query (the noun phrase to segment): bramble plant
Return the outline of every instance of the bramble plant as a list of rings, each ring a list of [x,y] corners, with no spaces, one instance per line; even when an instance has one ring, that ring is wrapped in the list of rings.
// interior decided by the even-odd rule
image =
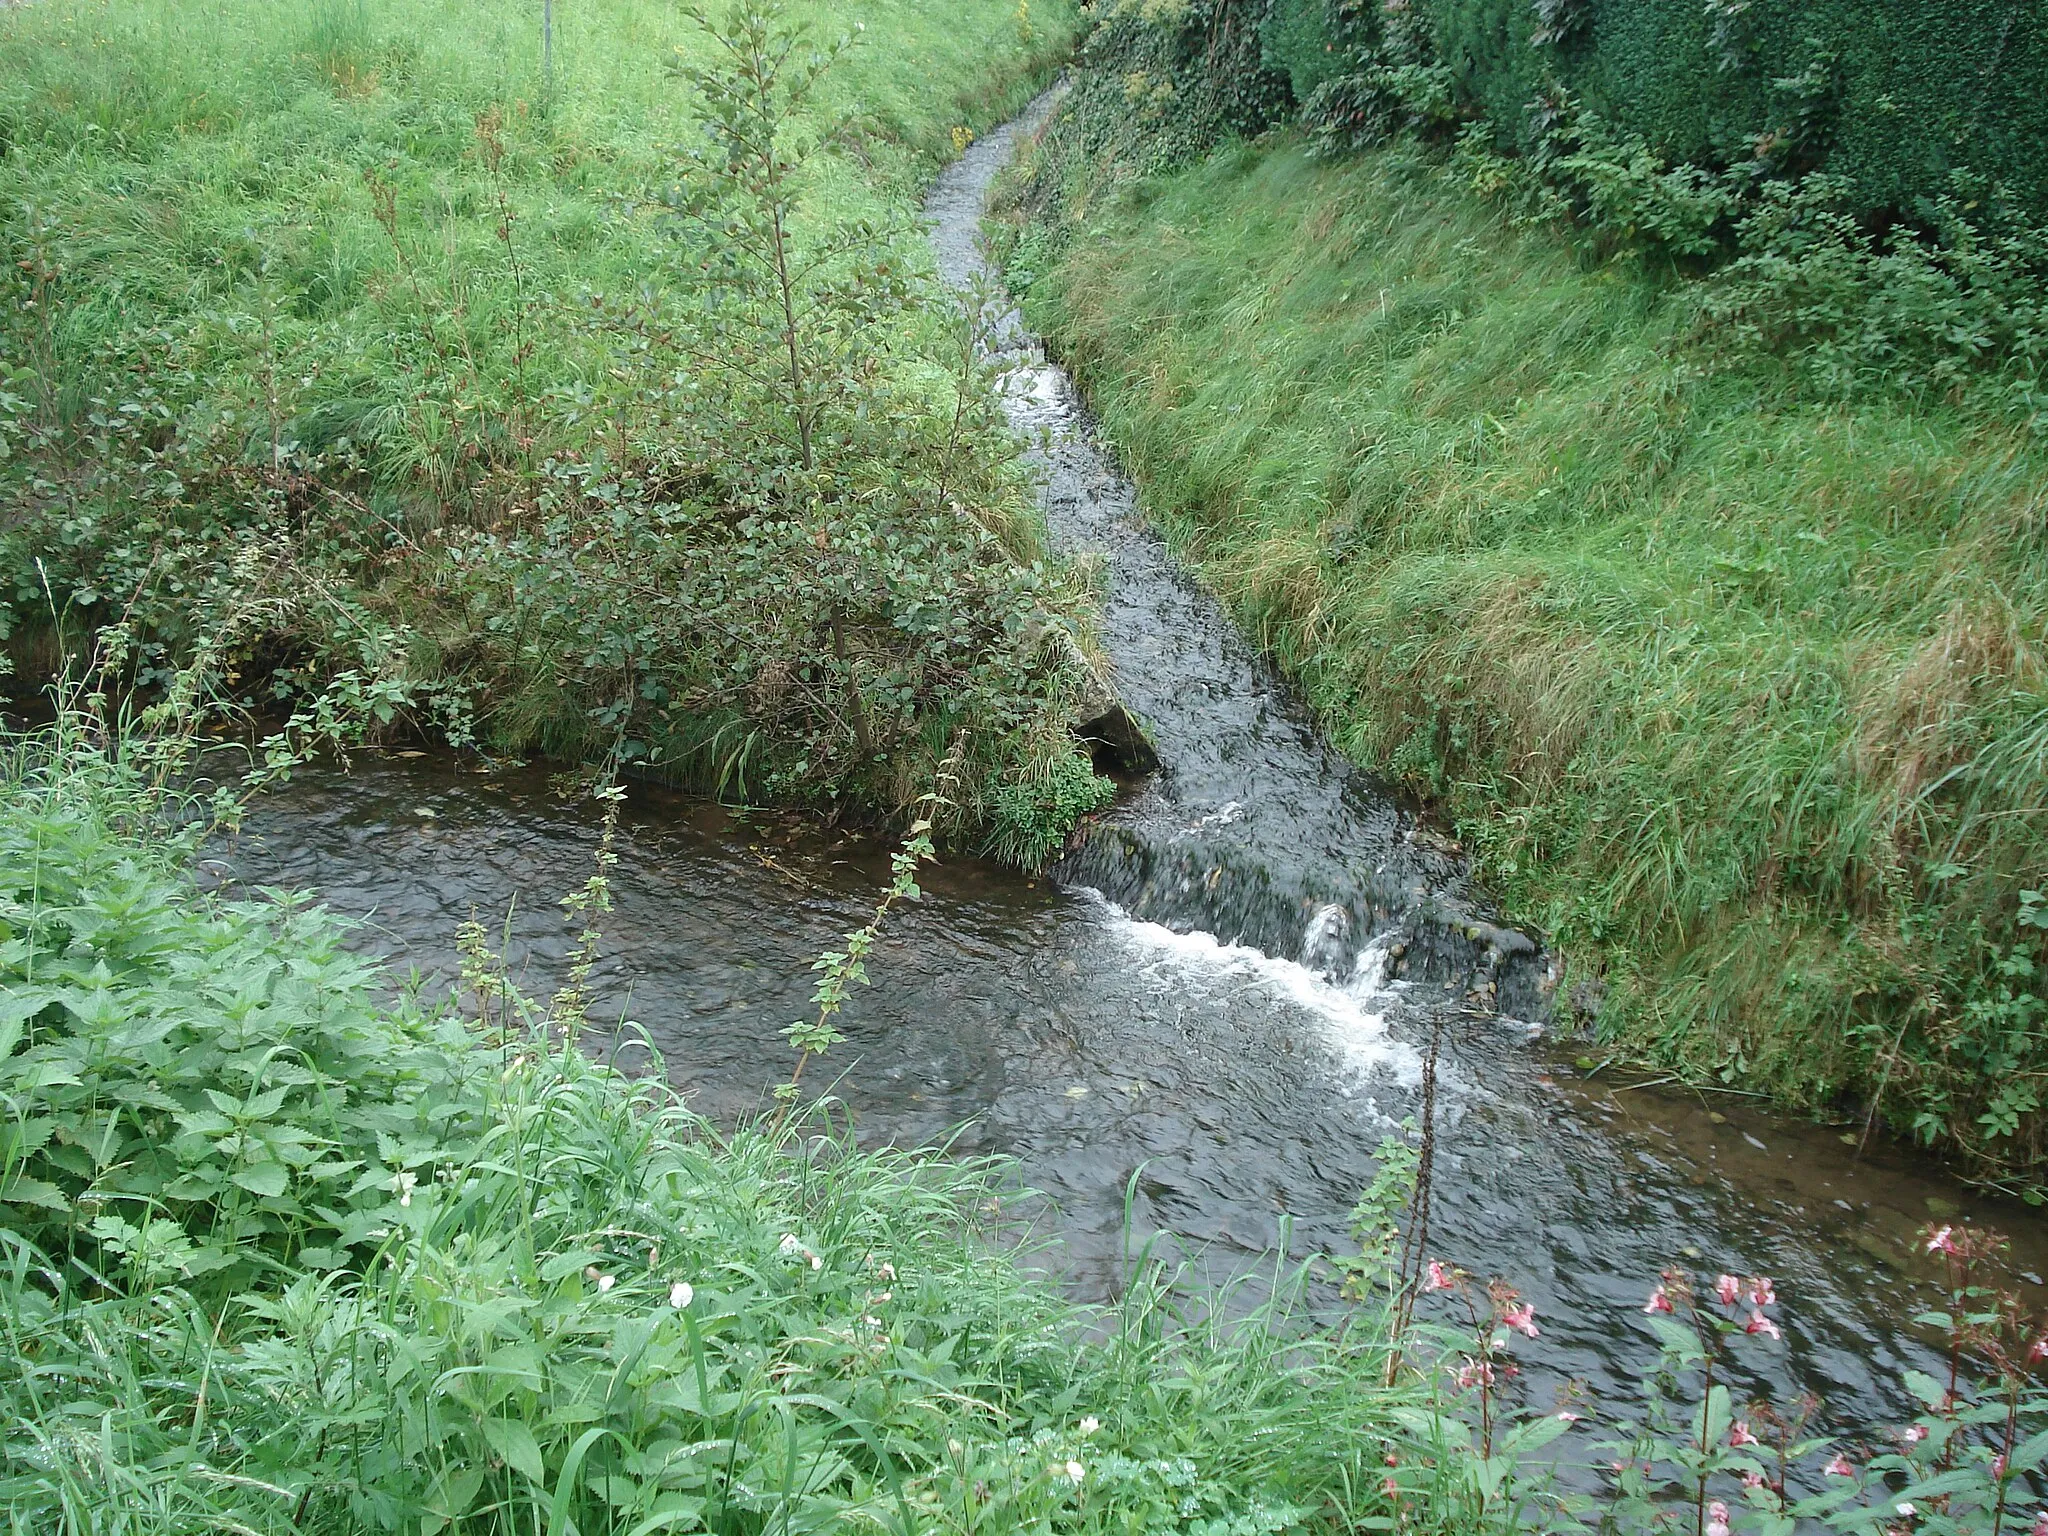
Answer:
[[[598,407],[608,426],[589,457],[550,464],[534,522],[451,540],[462,603],[491,616],[473,666],[523,683],[531,707],[557,717],[573,695],[585,720],[623,735],[626,754],[711,780],[721,792],[906,808],[967,723],[974,731],[936,832],[978,831],[998,855],[1037,862],[1105,795],[1066,726],[1095,676],[1086,654],[1084,573],[1040,548],[1031,485],[996,394],[1004,366],[987,346],[1000,314],[987,290],[957,300],[915,274],[902,250],[908,228],[868,219],[806,220],[804,200],[855,126],[817,105],[830,72],[850,56],[851,38],[816,51],[775,0],[749,0],[721,19],[693,12],[712,62],[674,68],[703,116],[701,142],[678,154],[661,213],[671,243],[661,275],[629,300],[595,297],[583,323],[610,355]]]

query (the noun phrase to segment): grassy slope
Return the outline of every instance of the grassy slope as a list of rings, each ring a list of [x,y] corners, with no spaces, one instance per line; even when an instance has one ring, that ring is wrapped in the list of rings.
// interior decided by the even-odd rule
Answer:
[[[535,660],[490,627],[503,613],[450,572],[444,546],[470,528],[516,522],[574,481],[547,466],[631,458],[620,342],[591,321],[588,294],[626,304],[674,261],[659,193],[676,177],[675,146],[697,136],[692,92],[668,67],[715,48],[674,4],[625,0],[557,9],[552,93],[541,78],[538,10],[463,0],[318,0],[286,8],[256,0],[53,0],[0,12],[0,272],[10,286],[0,321],[0,633],[24,677],[53,670],[52,598],[79,633],[106,624],[133,602],[136,629],[187,648],[249,593],[234,548],[290,549],[279,583],[291,594],[249,671],[261,680],[281,657],[312,687],[350,667],[425,695],[447,686],[473,698],[484,735],[510,750],[605,748],[615,726],[592,720],[591,694],[607,689],[633,700],[635,680],[555,675],[606,649],[548,635]],[[853,117],[850,147],[808,171],[805,235],[870,218],[897,228],[909,264],[930,264],[914,205],[919,185],[970,131],[1011,112],[1069,46],[1075,13],[1065,0],[1022,11],[1013,0],[791,0],[789,16],[823,42],[861,26],[859,43],[828,77],[811,121]],[[658,657],[679,693],[705,682],[680,653]],[[1046,602],[1085,627],[1078,597],[1048,588]],[[504,154],[495,173],[485,146],[490,123]]]
[[[309,404],[373,412],[407,377],[388,365],[395,258],[362,176],[372,171],[394,187],[403,236],[433,283],[449,273],[471,313],[473,344],[488,347],[510,331],[514,286],[494,230],[494,188],[477,152],[476,115],[495,108],[505,116],[507,189],[531,288],[550,295],[631,284],[650,267],[662,239],[644,204],[671,174],[667,152],[688,130],[689,95],[665,67],[710,45],[673,6],[645,0],[562,8],[556,20],[554,94],[543,89],[536,17],[470,0],[325,0],[286,10],[254,0],[56,0],[0,16],[0,220],[10,250],[22,255],[40,224],[63,272],[51,362],[74,390],[91,384],[91,345],[140,320],[170,328],[209,322],[215,388],[232,390],[265,290],[280,304],[275,339]],[[1028,47],[1005,0],[875,0],[856,9],[806,0],[791,11],[824,38],[863,22],[862,44],[827,84],[828,110],[858,110],[866,127],[859,160],[838,160],[813,190],[820,220],[898,213],[922,174],[949,152],[953,126],[980,126],[1006,112],[1069,34],[1063,7],[1046,7]],[[551,335],[530,367],[540,388],[574,383]]]
[[[1581,977],[1606,967],[1605,1033],[1630,1047],[1816,1105],[1883,1084],[1894,1123],[1945,1127],[1996,1163],[2031,1160],[2039,1132],[1994,1139],[1974,1118],[2001,1083],[2031,1091],[2045,1065],[2035,1008],[1988,968],[2012,933],[2017,891],[2048,873],[2048,682],[2040,646],[2048,595],[2048,451],[2002,428],[1894,407],[1799,404],[1771,381],[1714,371],[1693,341],[1689,297],[1619,264],[1588,269],[1556,238],[1518,231],[1411,147],[1319,167],[1286,142],[1222,148],[1206,164],[1080,209],[1078,237],[1030,290],[1030,312],[1075,365],[1162,525],[1295,675],[1345,750],[1442,798],[1514,911],[1550,929]]]

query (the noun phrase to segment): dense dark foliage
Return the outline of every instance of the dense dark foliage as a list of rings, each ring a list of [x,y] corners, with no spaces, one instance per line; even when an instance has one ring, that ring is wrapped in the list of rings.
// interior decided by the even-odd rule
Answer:
[[[1730,349],[1792,358],[1807,386],[1832,394],[1870,388],[1935,397],[1969,396],[2027,420],[2039,418],[2048,336],[2039,299],[2048,279],[2048,29],[2036,7],[2007,0],[1904,7],[1845,2],[1819,8],[1742,0],[1219,0],[1214,4],[1129,3],[1109,4],[1087,48],[1074,125],[1055,130],[1056,158],[1068,143],[1095,157],[1114,147],[1127,170],[1183,163],[1227,134],[1299,120],[1324,154],[1361,149],[1408,130],[1457,149],[1477,188],[1508,203],[1519,218],[1574,229],[1597,256],[1630,251],[1692,276],[1733,264],[1710,312]]]

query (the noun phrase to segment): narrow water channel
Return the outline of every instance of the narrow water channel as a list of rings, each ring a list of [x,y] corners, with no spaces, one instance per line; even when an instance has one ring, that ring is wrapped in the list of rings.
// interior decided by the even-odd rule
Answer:
[[[1297,1253],[1341,1250],[1378,1141],[1415,1110],[1421,1053],[1434,1032],[1442,1042],[1435,1251],[1479,1274],[1506,1276],[1535,1301],[1543,1336],[1520,1347],[1537,1401],[1567,1378],[1625,1396],[1655,1350],[1639,1308],[1660,1267],[1775,1275],[1788,1337],[1746,1351],[1757,1389],[1816,1391],[1839,1423],[1903,1412],[1902,1371],[1932,1358],[1907,1321],[1928,1295],[1910,1235],[1924,1221],[1978,1215],[2014,1233],[2016,1282],[2040,1301],[2048,1234],[2021,1212],[1985,1211],[1935,1171],[1891,1152],[1860,1159],[1833,1132],[1580,1077],[1561,1048],[1524,1022],[1545,985],[1542,953],[1490,911],[1459,857],[1322,743],[1284,688],[1138,519],[1135,493],[1101,449],[1071,384],[1013,321],[1008,341],[1023,363],[1009,401],[1018,425],[1045,433],[1048,521],[1062,545],[1101,552],[1108,574],[1104,636],[1124,696],[1155,732],[1162,767],[1044,880],[957,860],[932,872],[926,900],[891,921],[830,1065],[864,1139],[1005,1153],[1046,1197],[1047,1258],[1085,1295],[1114,1294],[1130,1242],[1162,1230],[1211,1275],[1236,1270],[1284,1241]],[[790,1063],[780,1029],[807,1011],[812,957],[860,920],[886,877],[886,850],[784,816],[748,815],[637,787],[627,808],[595,1017],[636,1021],[607,1040],[629,1064],[645,1065],[642,1035],[701,1112],[721,1120],[756,1109]],[[441,754],[385,753],[310,772],[260,804],[220,871],[245,883],[303,887],[365,924],[360,941],[432,987],[453,974],[455,927],[474,913],[499,930],[535,990],[548,990],[569,945],[556,900],[590,869],[597,817],[533,769],[503,770]],[[984,194],[1030,119],[982,139],[935,186],[929,205],[940,273],[958,283],[973,269]]]

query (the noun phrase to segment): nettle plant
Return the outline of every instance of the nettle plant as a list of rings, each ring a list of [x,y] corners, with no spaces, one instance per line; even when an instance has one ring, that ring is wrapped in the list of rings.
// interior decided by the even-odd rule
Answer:
[[[1504,1399],[1517,1371],[1507,1350],[1511,1332],[1538,1334],[1533,1308],[1501,1280],[1481,1286],[1468,1274],[1433,1260],[1421,1267],[1414,1290],[1447,1298],[1461,1327],[1420,1331],[1440,1341],[1432,1367],[1440,1389],[1433,1409],[1413,1424],[1424,1456],[1390,1454],[1383,1490],[1399,1517],[1454,1507],[1485,1528],[1668,1533],[1672,1536],[1778,1536],[1820,1527],[1857,1536],[2048,1536],[2048,1508],[2040,1502],[2040,1470],[2048,1458],[2048,1398],[2038,1374],[2048,1359],[2048,1321],[2025,1313],[2016,1294],[1985,1282],[1988,1266],[2007,1246],[1993,1230],[1944,1226],[1922,1229],[1921,1249],[1944,1265],[1944,1304],[1915,1318],[1945,1338],[1947,1367],[1940,1377],[1909,1371],[1905,1381],[1924,1409],[1909,1423],[1846,1441],[1815,1431],[1819,1400],[1735,1400],[1737,1352],[1781,1344],[1778,1294],[1770,1277],[1721,1274],[1708,1283],[1679,1268],[1662,1272],[1642,1308],[1660,1341],[1659,1359],[1634,1406],[1576,1402],[1544,1413],[1512,1413]],[[1547,1448],[1583,1423],[1599,1493],[1569,1491],[1557,1474],[1576,1457]]]

